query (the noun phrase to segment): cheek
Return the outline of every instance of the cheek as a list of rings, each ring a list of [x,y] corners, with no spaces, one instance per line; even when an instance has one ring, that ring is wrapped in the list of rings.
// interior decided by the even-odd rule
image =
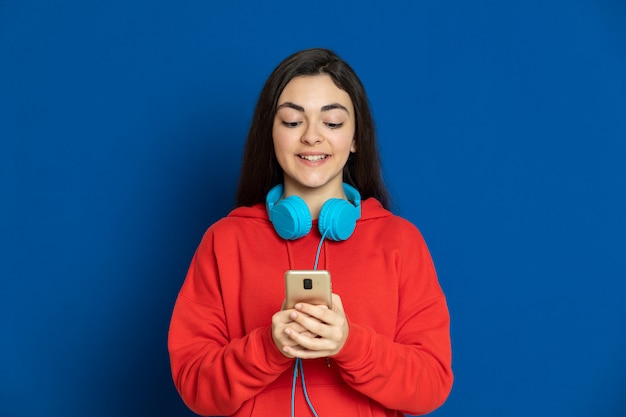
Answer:
[[[279,147],[280,147],[280,143],[284,142],[282,133],[280,128],[275,123],[272,130],[272,139],[274,146],[275,149]]]
[[[285,141],[283,136],[281,136],[279,132],[274,131],[272,135],[272,138],[274,149],[277,152],[284,148]]]
[[[290,150],[289,143],[290,143],[289,139],[285,133],[275,129],[273,131],[272,137],[274,153],[277,160],[282,167],[287,159],[287,155],[290,153],[289,148]]]
[[[300,138],[297,129],[291,129],[284,127],[281,123],[275,124],[272,130],[272,138],[275,150],[276,151],[281,150],[286,151],[291,149],[300,142]]]
[[[350,152],[354,152],[356,151],[356,147],[355,132],[353,131],[349,131],[351,132],[346,132],[342,134],[341,138],[338,138],[343,145],[342,146],[344,149]]]

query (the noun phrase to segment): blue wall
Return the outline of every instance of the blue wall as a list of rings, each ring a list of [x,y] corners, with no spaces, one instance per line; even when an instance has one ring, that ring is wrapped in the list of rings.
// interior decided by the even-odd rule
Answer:
[[[242,147],[259,89],[273,67],[290,52],[315,45],[333,48],[353,65],[368,88],[379,131],[387,181],[394,194],[397,211],[420,227],[430,246],[451,309],[456,381],[452,395],[435,416],[626,416],[626,315],[624,306],[626,265],[626,4],[622,0],[436,1],[338,1],[333,3],[170,1],[22,1],[0,2],[0,298],[0,416],[191,416],[175,393],[169,372],[166,338],[170,312],[194,250],[205,229],[231,209]]]

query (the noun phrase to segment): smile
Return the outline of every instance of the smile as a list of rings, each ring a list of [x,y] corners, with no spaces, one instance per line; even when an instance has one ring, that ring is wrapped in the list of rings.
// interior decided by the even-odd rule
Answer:
[[[302,159],[313,162],[316,162],[325,159],[329,157],[329,155],[298,155],[299,158]]]

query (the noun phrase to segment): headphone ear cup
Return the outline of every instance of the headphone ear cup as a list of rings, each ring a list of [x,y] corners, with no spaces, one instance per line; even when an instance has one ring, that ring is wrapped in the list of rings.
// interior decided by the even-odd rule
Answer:
[[[282,239],[294,240],[304,236],[309,233],[312,223],[311,216],[307,205],[300,197],[292,196],[279,201],[272,208],[272,222],[276,231]]]
[[[334,198],[328,200],[322,207],[318,221],[318,227],[321,234],[332,240],[337,241],[347,240],[352,234],[356,227],[356,222],[359,218],[359,214],[355,206],[343,199]]]

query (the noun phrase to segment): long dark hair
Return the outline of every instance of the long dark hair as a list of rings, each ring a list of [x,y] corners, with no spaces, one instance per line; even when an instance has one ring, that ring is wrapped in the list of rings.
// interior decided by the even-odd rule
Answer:
[[[360,80],[352,68],[331,50],[319,48],[302,50],[290,56],[278,65],[267,80],[260,94],[245,145],[236,202],[236,206],[248,206],[265,201],[266,194],[274,186],[283,181],[283,172],[275,156],[272,134],[274,120],[277,109],[278,100],[284,88],[294,77],[308,75],[329,75],[337,87],[348,92],[355,110],[355,144],[357,151],[350,156],[343,172],[343,180],[359,190],[363,199],[375,197],[388,209],[389,203],[388,193],[383,181],[374,123],[365,90]]]

